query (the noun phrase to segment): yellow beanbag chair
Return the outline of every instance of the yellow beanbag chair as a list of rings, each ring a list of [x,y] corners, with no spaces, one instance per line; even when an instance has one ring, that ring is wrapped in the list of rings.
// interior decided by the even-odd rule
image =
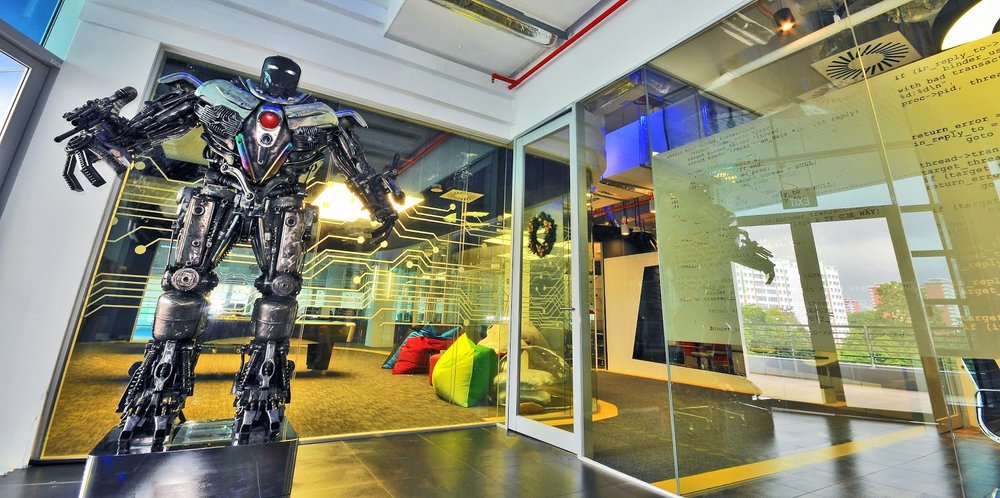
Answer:
[[[476,345],[467,335],[463,335],[443,353],[433,370],[432,379],[436,394],[443,400],[465,407],[476,405],[486,398],[493,378],[497,370],[497,355],[493,349]]]

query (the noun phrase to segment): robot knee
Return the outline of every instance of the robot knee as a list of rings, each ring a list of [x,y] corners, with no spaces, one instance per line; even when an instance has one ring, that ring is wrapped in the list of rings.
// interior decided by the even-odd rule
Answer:
[[[197,294],[187,293],[171,290],[162,294],[158,300],[154,318],[153,331],[154,339],[162,341],[188,339],[197,335],[207,308],[208,302],[204,296]]]
[[[297,304],[294,299],[286,298],[261,298],[255,303],[253,319],[255,338],[264,341],[280,341],[290,338],[296,316]]]

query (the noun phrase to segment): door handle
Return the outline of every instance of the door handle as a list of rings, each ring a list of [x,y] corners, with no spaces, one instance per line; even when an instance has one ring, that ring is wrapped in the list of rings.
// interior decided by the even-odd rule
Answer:
[[[573,307],[560,307],[559,310],[562,311],[573,311],[576,309]]]

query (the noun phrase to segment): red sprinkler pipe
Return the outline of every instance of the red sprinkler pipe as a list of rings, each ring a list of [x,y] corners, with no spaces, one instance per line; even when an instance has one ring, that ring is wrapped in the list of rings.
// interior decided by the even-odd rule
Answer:
[[[775,15],[775,12],[767,8],[763,5],[762,0],[757,2],[756,6],[757,6],[759,10],[772,17]]]
[[[450,137],[451,133],[444,133],[417,153],[417,154],[412,157],[407,159],[398,170],[396,174],[400,174],[406,170],[428,153],[443,143],[446,139]]]
[[[493,80],[500,80],[509,83],[508,89],[512,90],[518,86],[526,79],[575,42],[580,38],[626,3],[629,0],[617,0],[616,2],[581,29],[523,74],[515,79],[494,73],[491,76]]]

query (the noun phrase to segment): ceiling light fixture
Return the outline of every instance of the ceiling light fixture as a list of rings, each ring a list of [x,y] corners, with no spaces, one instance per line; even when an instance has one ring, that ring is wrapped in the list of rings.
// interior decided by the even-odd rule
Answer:
[[[508,7],[500,2],[493,2],[489,0],[429,0],[432,2],[448,9],[467,18],[511,33],[541,45],[552,46],[558,38],[568,38],[567,34],[555,28],[523,14]]]
[[[782,7],[774,13],[773,17],[780,33],[784,35],[792,31],[796,25],[796,21],[790,9],[786,7]]]
[[[312,203],[320,209],[320,219],[351,223],[351,222],[371,220],[371,215],[364,205],[348,188],[344,183],[336,182],[330,182]],[[402,212],[421,202],[421,198],[410,195],[407,195],[402,205],[396,203],[392,198],[388,199],[396,212]]]
[[[1000,0],[982,0],[961,13],[961,5],[969,2],[957,2],[953,0],[946,5],[935,21],[934,31],[945,30],[940,49],[944,50],[985,37],[997,31],[997,26],[1000,21]],[[955,21],[948,26],[948,17],[954,17]]]

